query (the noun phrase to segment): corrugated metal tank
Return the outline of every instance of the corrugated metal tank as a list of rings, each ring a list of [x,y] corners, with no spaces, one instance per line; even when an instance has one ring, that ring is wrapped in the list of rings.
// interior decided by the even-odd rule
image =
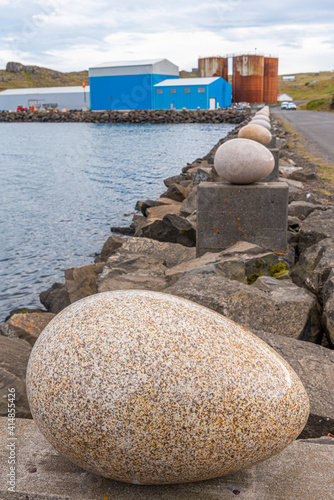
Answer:
[[[241,102],[258,103],[263,102],[263,92],[264,70],[264,56],[256,55],[242,55],[233,57],[233,77],[232,98],[234,102]]]
[[[266,103],[276,103],[278,94],[278,58],[270,57],[264,57],[264,73],[263,96],[263,101]]]
[[[221,57],[208,57],[204,58],[198,58],[198,77],[221,77],[228,81],[228,59]]]

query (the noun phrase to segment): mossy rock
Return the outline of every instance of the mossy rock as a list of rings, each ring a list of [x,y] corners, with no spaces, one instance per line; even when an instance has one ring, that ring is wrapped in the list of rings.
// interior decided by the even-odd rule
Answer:
[[[247,275],[247,280],[248,284],[254,284],[258,278],[262,276],[262,274],[260,273],[254,273],[252,274],[248,276]]]
[[[279,262],[271,267],[269,271],[270,275],[273,277],[278,274],[283,272],[283,274],[289,271],[286,270],[286,264],[281,262]]]

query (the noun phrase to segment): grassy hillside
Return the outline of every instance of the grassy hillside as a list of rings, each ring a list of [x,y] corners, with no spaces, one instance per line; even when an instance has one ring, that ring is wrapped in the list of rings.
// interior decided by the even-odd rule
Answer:
[[[278,87],[279,93],[286,93],[291,96],[294,100],[301,100],[307,102],[299,107],[306,109],[324,111],[330,111],[330,105],[334,91],[334,72],[320,72],[318,73],[303,73],[295,74],[295,81],[283,81],[283,76],[279,76]]]
[[[7,65],[7,67],[13,71],[9,71],[5,69],[0,70],[0,91],[13,88],[51,87],[66,86],[73,86],[82,85],[84,80],[88,86],[88,71],[63,73],[49,69],[36,66],[24,66],[17,63],[10,63],[11,66]]]

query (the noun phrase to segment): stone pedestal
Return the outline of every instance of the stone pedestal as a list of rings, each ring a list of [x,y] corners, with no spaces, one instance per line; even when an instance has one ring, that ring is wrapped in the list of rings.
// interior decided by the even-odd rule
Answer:
[[[201,183],[198,188],[198,218],[197,241],[197,257],[207,252],[217,252],[232,246],[238,241],[247,241],[258,245],[269,250],[283,253],[287,252],[288,185],[283,182],[272,182],[268,183],[259,183],[248,185],[234,185],[226,183]]]
[[[269,182],[277,180],[279,176],[279,150],[278,148],[277,148],[270,149],[271,152],[274,157],[275,161],[275,165],[273,171],[264,179],[260,182]]]
[[[270,142],[266,147],[270,149],[275,148],[276,148],[277,144],[276,143],[276,135],[272,135],[272,138]]]

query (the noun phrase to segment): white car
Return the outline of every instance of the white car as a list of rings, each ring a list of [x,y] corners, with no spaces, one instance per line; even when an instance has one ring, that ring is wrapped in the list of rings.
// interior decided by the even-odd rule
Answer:
[[[297,107],[294,103],[290,102],[291,103],[288,103],[285,109],[288,110],[296,110],[297,108]]]
[[[288,104],[289,103],[285,101],[281,103],[281,109],[286,109]]]

